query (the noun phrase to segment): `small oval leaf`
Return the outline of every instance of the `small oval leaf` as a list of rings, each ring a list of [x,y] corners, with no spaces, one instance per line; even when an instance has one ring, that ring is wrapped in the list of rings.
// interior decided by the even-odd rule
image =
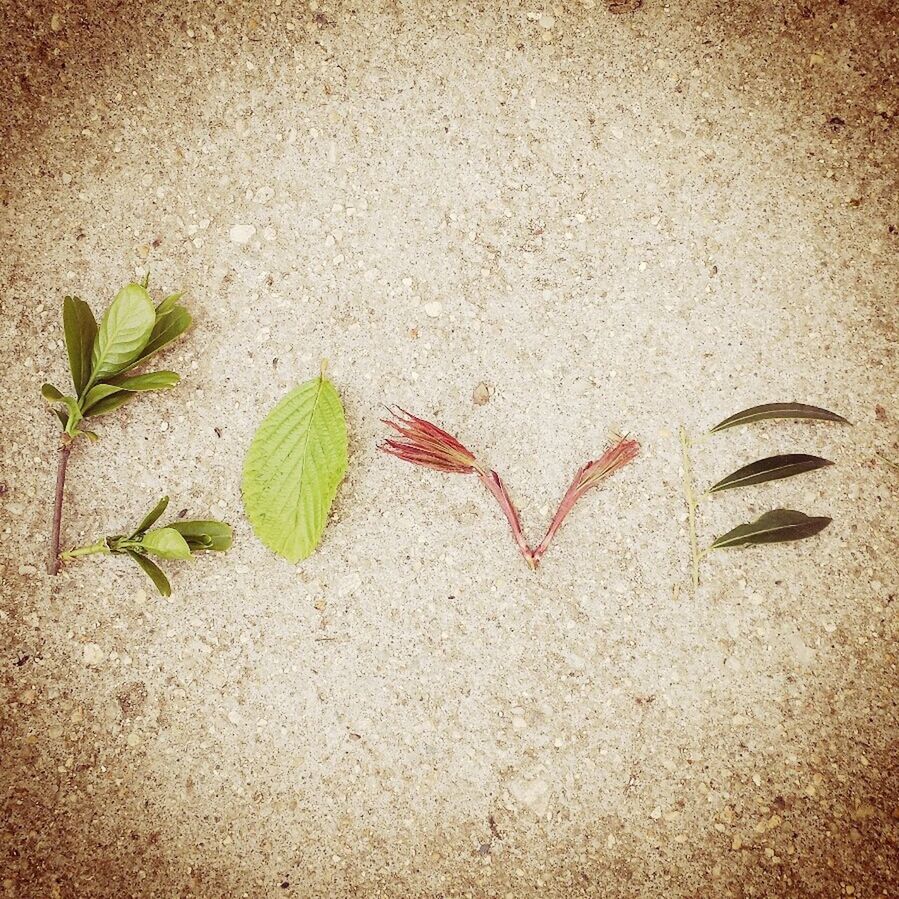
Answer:
[[[184,537],[176,529],[169,527],[159,529],[145,533],[140,541],[141,547],[147,552],[165,559],[190,559],[190,549]]]
[[[802,454],[785,454],[765,458],[742,467],[718,482],[707,490],[709,494],[724,490],[753,485],[775,480],[787,478],[798,474],[832,465],[831,461],[817,456]]]
[[[192,551],[224,551],[230,548],[232,541],[232,531],[229,525],[223,522],[212,520],[189,520],[172,522],[169,526],[179,532],[185,539]]]
[[[710,549],[727,548],[750,544],[758,544],[784,542],[802,539],[813,536],[821,531],[831,523],[832,519],[828,517],[811,517],[795,510],[777,509],[765,513],[753,522],[741,525],[719,537],[711,544]]]
[[[92,310],[86,302],[75,296],[65,296],[63,303],[63,326],[72,379],[76,394],[80,396],[90,380],[92,369],[92,351],[98,328]]]
[[[64,398],[62,392],[52,385],[48,383],[44,383],[41,388],[42,397],[49,402],[63,402]]]
[[[92,369],[91,380],[95,382],[121,371],[135,361],[146,347],[156,322],[156,312],[147,290],[139,284],[133,283],[120,290],[104,314],[92,349]]]
[[[167,597],[171,595],[171,586],[166,576],[160,568],[153,561],[133,550],[129,549],[125,551],[142,569],[151,579],[159,592],[162,596]]]
[[[116,391],[93,403],[89,409],[85,411],[85,417],[98,417],[109,413],[125,404],[134,398],[137,394],[116,389]],[[108,387],[113,385],[99,385],[97,386]]]
[[[318,544],[326,524],[330,507],[345,473],[347,462],[347,435],[343,410],[339,396],[332,383],[322,375],[295,388],[264,419],[255,434],[245,460],[242,489],[246,512],[255,533],[268,548],[295,564],[310,555]]]
[[[757,406],[744,410],[733,415],[711,428],[710,433],[716,432],[739,425],[747,424],[766,419],[812,419],[851,424],[848,420],[837,414],[819,407],[798,403],[771,403]]]

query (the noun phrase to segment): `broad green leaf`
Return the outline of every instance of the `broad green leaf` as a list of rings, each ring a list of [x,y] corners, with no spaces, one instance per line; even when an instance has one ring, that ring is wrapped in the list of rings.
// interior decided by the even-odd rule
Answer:
[[[312,553],[320,541],[334,497],[345,473],[347,462],[347,432],[342,405],[336,388],[322,375],[295,388],[279,403],[259,426],[245,459],[242,487],[246,512],[255,533],[268,548],[295,564]]]
[[[798,403],[774,403],[756,406],[739,412],[716,425],[709,431],[712,433],[736,426],[767,419],[814,419],[849,424],[848,420],[837,414],[819,407]]]
[[[179,532],[185,539],[192,550],[224,551],[230,548],[232,541],[232,530],[227,524],[213,520],[189,520],[172,522],[169,526]]]
[[[98,328],[94,316],[89,305],[78,297],[66,296],[63,302],[63,325],[72,379],[76,394],[80,396],[90,381],[92,369],[92,351]]]
[[[832,465],[831,461],[817,456],[802,454],[785,454],[765,458],[742,467],[718,482],[709,489],[708,493],[763,483],[769,481],[787,478],[798,474]]]
[[[137,563],[151,579],[161,595],[167,597],[171,595],[171,587],[167,578],[161,569],[151,560],[131,549],[127,550],[129,556],[137,562]]]
[[[134,392],[143,392],[166,389],[176,386],[180,381],[180,375],[172,371],[156,371],[130,377],[118,377],[112,380],[112,384],[119,389]]]
[[[139,357],[150,339],[156,320],[155,308],[146,289],[138,284],[133,283],[120,290],[103,316],[93,347],[91,381],[95,383],[128,367]]]
[[[61,391],[54,386],[48,383],[44,383],[41,388],[42,397],[49,402],[63,402],[64,397]]]
[[[132,369],[172,342],[187,330],[192,322],[192,316],[183,307],[175,305],[169,311],[162,314],[157,313],[157,317],[149,341],[140,353],[123,371]],[[163,301],[162,306],[167,301]]]
[[[777,509],[765,513],[753,522],[741,525],[719,537],[711,544],[710,549],[718,549],[744,545],[783,542],[803,539],[817,534],[830,524],[832,519],[828,517],[810,517],[799,511],[784,509]]]
[[[132,533],[130,537],[134,537],[144,532],[152,526],[159,518],[168,506],[169,500],[169,496],[163,496],[155,506],[151,509]]]
[[[136,396],[135,392],[117,391],[114,393],[106,396],[100,399],[85,412],[85,417],[96,417],[107,414],[113,411],[128,402]],[[107,387],[112,385],[97,385]]]
[[[149,553],[164,559],[188,559],[190,555],[190,549],[184,537],[176,530],[170,526],[144,533],[140,541],[141,547]]]

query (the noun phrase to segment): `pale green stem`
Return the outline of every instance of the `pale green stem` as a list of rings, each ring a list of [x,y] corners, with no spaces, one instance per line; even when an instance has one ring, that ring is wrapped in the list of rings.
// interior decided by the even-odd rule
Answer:
[[[102,538],[94,543],[73,549],[60,554],[61,560],[69,560],[80,557],[100,553],[109,553],[110,551],[105,538]]]
[[[698,503],[696,499],[693,480],[692,465],[689,453],[691,443],[685,427],[681,426],[679,431],[682,455],[683,489],[688,513],[688,527],[690,540],[692,581],[695,590],[699,585],[699,564],[701,556],[698,546],[696,526],[696,515]]]

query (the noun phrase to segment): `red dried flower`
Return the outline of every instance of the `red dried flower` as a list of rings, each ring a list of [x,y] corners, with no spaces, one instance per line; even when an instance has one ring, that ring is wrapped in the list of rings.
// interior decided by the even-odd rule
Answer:
[[[412,463],[451,473],[470,474],[476,471],[483,471],[474,455],[456,439],[438,427],[395,406],[390,411],[394,419],[382,419],[383,423],[394,429],[401,437],[387,438],[378,446],[382,451]]]

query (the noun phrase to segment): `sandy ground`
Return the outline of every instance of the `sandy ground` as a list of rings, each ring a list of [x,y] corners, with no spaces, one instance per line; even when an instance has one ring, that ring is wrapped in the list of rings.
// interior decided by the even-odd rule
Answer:
[[[897,9],[888,1],[720,4],[492,3],[47,3],[5,2],[0,40],[0,375],[2,379],[2,724],[2,885],[7,896],[455,896],[764,897],[899,896],[896,613],[899,474],[876,454],[899,461],[897,331]],[[229,556],[170,566],[176,591],[167,601],[124,559],[84,560],[53,580],[44,574],[57,434],[38,387],[66,379],[59,311],[63,294],[76,292],[100,310],[119,286],[149,269],[156,295],[183,288],[197,326],[164,360],[186,377],[174,393],[147,397],[99,423],[103,440],[72,455],[65,527],[67,545],[118,532],[167,491],[175,510],[232,521],[237,541]],[[288,387],[314,375],[323,356],[344,398],[352,442],[349,473],[319,552],[296,569],[272,556],[250,534],[239,500],[240,463],[256,424]],[[699,432],[744,406],[777,399],[819,403],[849,416],[855,426],[765,425],[712,438],[695,451],[696,478],[705,486],[744,462],[778,451],[820,452],[838,465],[801,478],[708,500],[699,514],[702,541],[779,504],[835,518],[815,541],[709,557],[699,591],[692,593],[676,426]],[[377,453],[382,405],[394,401],[443,423],[502,472],[536,541],[576,467],[599,452],[611,428],[631,431],[644,445],[642,458],[576,509],[536,576],[520,560],[492,501],[474,480],[424,472]],[[471,401],[481,381],[492,394],[484,406]]]

